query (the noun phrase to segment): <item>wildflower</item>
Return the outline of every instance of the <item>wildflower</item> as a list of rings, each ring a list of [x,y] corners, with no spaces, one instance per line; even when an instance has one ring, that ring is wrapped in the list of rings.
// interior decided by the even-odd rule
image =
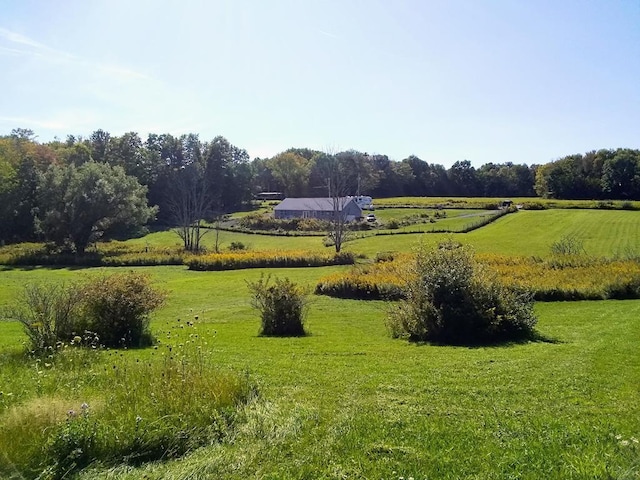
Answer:
[[[84,411],[88,410],[89,406],[86,402],[83,402],[81,405],[81,409]]]
[[[627,440],[622,440],[619,442],[621,446],[627,446],[629,445],[629,441]]]
[[[69,410],[67,413],[68,418],[72,418],[76,416],[77,415],[75,411],[73,410]]]
[[[136,416],[136,420],[135,418],[136,424],[138,424],[142,421],[142,417],[138,416]]]

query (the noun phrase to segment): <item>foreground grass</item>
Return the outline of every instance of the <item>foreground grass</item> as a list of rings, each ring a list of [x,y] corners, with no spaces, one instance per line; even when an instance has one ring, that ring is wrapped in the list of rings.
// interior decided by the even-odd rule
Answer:
[[[166,306],[155,319],[152,327],[163,343],[185,340],[192,331],[175,327],[190,319],[208,345],[212,358],[222,369],[248,370],[259,383],[260,399],[245,408],[239,426],[226,441],[200,450],[181,460],[150,464],[139,468],[96,466],[81,478],[137,479],[232,478],[400,478],[639,478],[640,474],[639,446],[633,440],[640,438],[640,360],[636,352],[640,336],[640,301],[585,302],[537,305],[540,332],[546,341],[498,347],[469,348],[416,345],[388,338],[384,325],[384,304],[314,297],[307,326],[312,335],[302,338],[262,338],[257,335],[259,321],[249,307],[245,282],[257,279],[263,271],[190,272],[178,267],[149,268],[157,283],[171,292]],[[103,269],[78,270],[4,270],[0,304],[7,304],[26,280],[68,281],[78,275],[92,275]],[[292,269],[273,272],[303,284],[314,285],[319,277],[343,267]],[[21,334],[16,324],[0,324],[0,352],[13,352]],[[22,370],[8,372],[2,368],[2,389],[29,390],[32,397],[38,395],[32,385],[26,387]],[[152,350],[121,352],[142,361],[152,359]]]

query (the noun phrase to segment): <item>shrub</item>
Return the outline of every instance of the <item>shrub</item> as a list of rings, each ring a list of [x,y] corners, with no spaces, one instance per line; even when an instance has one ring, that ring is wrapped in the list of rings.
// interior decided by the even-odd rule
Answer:
[[[110,347],[125,347],[150,345],[152,339],[149,328],[149,313],[161,305],[164,300],[164,293],[151,286],[149,277],[144,274],[133,272],[115,274],[101,277],[91,280],[83,289],[83,302],[84,318],[83,329],[93,332],[98,336],[102,345]]]
[[[15,319],[21,323],[29,340],[28,350],[36,354],[41,354],[51,350],[58,345],[60,341],[70,340],[80,313],[81,297],[79,289],[76,285],[67,286],[61,285],[26,285],[20,304],[8,312],[8,316]]]
[[[521,207],[525,210],[545,210],[548,208],[546,205],[541,202],[534,201],[532,202],[524,202]]]
[[[247,283],[252,296],[251,306],[259,311],[261,316],[261,327],[260,334],[267,336],[301,336],[305,335],[303,323],[307,308],[307,298],[304,290],[286,278],[282,279],[276,278],[274,282],[270,283],[270,276],[261,276],[259,280]]]
[[[229,246],[229,250],[234,251],[238,251],[245,250],[248,248],[247,247],[243,242],[239,241],[232,241]]]
[[[297,219],[297,230],[302,231],[311,231],[320,232],[328,230],[330,227],[330,222],[324,220],[313,218],[305,218],[303,219]]]
[[[329,222],[320,219],[310,218],[302,219],[304,218],[277,219],[269,214],[251,214],[242,218],[239,223],[241,228],[250,230],[267,231],[281,230],[284,231],[323,231],[328,229]]]
[[[390,262],[394,260],[396,254],[392,251],[384,251],[382,252],[377,252],[374,261],[377,263],[386,262]]]
[[[584,243],[581,239],[574,235],[565,235],[560,239],[552,243],[550,248],[552,255],[579,255],[585,253]]]
[[[468,249],[446,242],[433,252],[418,251],[409,280],[405,288],[405,298],[389,310],[388,325],[393,337],[407,337],[413,340],[438,342],[450,344],[473,344],[507,340],[531,336],[536,320],[533,311],[532,295],[524,290],[505,286],[497,281],[496,277],[475,261]]]
[[[615,209],[615,203],[612,201],[598,201],[595,206],[597,209],[601,209],[610,210]]]
[[[399,221],[395,219],[391,219],[388,223],[387,221],[386,227],[389,229],[398,229],[400,226]]]

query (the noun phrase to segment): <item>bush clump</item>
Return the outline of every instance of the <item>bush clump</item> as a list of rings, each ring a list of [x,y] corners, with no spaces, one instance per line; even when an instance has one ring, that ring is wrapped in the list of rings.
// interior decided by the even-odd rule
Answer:
[[[154,288],[147,276],[139,273],[131,272],[110,275],[92,279],[83,284],[77,283],[69,285],[29,285],[25,287],[24,293],[18,304],[7,312],[7,316],[21,322],[29,341],[28,349],[35,354],[49,353],[63,343],[79,342],[82,336],[89,332],[96,343],[108,347],[137,347],[152,344],[148,315],[163,303],[164,293]]]
[[[260,334],[266,336],[305,336],[304,324],[308,304],[307,296],[303,289],[287,278],[282,279],[278,278],[271,282],[270,276],[261,276],[259,280],[252,282],[248,282],[248,287],[252,295],[251,304],[261,314],[261,325]]]
[[[531,336],[537,320],[533,311],[533,298],[529,291],[501,284],[494,275],[475,261],[469,249],[450,242],[445,242],[432,252],[419,251],[409,274],[410,279],[405,288],[405,298],[390,309],[387,323],[393,337],[404,337],[417,341],[429,341],[448,344],[478,344],[520,339]]]
[[[242,251],[247,249],[247,247],[243,242],[239,241],[232,241],[229,246],[229,250],[234,251]]]
[[[114,274],[97,278],[89,282],[83,289],[84,329],[96,333],[102,345],[109,347],[135,347],[148,346],[153,342],[149,327],[149,314],[163,303],[165,297],[164,293],[153,287],[148,276],[140,273],[129,272]]]
[[[76,285],[26,285],[17,306],[9,310],[7,316],[17,320],[22,324],[29,341],[29,351],[36,353],[41,353],[53,350],[59,342],[70,337],[75,329],[80,314],[82,299],[81,289]]]

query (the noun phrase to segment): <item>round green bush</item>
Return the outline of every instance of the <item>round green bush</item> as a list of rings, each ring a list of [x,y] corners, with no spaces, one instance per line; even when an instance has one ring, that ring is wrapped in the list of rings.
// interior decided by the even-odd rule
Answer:
[[[444,242],[436,250],[428,252],[423,250],[418,252],[405,291],[405,298],[391,308],[388,318],[388,326],[393,337],[405,337],[412,340],[451,344],[478,344],[520,339],[531,336],[537,320],[533,311],[533,297],[529,292],[504,285],[498,281],[496,276],[477,263],[468,249],[452,242]]]
[[[99,338],[100,344],[109,347],[140,347],[150,345],[153,340],[149,327],[149,314],[164,303],[165,294],[152,286],[148,276],[140,273],[132,272],[113,274],[92,279],[83,289],[84,328],[96,334]]]

